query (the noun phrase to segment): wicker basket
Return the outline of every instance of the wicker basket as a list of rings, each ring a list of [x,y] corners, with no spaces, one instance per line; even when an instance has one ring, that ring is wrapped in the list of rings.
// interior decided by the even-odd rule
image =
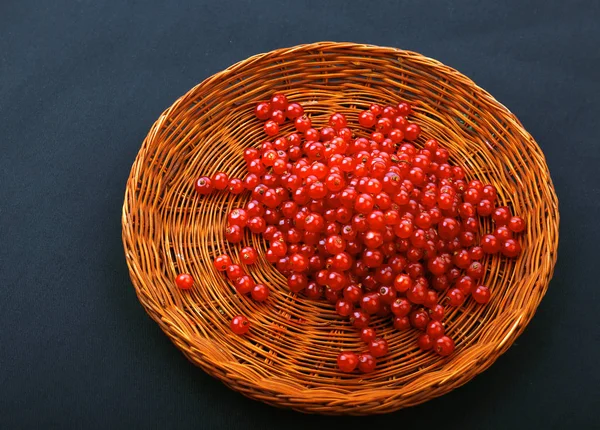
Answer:
[[[282,49],[249,58],[205,80],[175,102],[153,125],[134,163],[126,189],[122,220],[124,246],[132,280],[143,307],[191,361],[244,395],[274,405],[323,414],[363,414],[384,413],[423,402],[457,388],[490,366],[514,342],[532,317],[547,288],[556,262],[558,237],[558,203],[542,151],[513,114],[464,75],[430,58],[397,49],[347,43],[324,42]],[[437,138],[450,151],[452,163],[465,167],[469,176],[496,185],[500,203],[508,205],[528,222],[522,241],[524,252],[516,261],[498,257],[491,258],[484,280],[492,289],[492,301],[486,306],[470,303],[453,311],[446,319],[447,331],[457,342],[457,352],[445,359],[417,349],[415,331],[397,332],[383,319],[375,326],[388,340],[391,352],[372,374],[340,374],[335,367],[340,349],[363,350],[358,333],[325,302],[314,302],[288,292],[283,276],[261,256],[258,264],[248,268],[254,278],[272,286],[270,299],[263,305],[239,296],[212,267],[213,256],[224,252],[237,257],[239,246],[231,246],[223,238],[226,212],[248,200],[245,195],[235,197],[219,192],[202,199],[194,192],[194,178],[221,170],[238,177],[245,175],[242,150],[265,139],[261,124],[252,116],[255,103],[276,91],[284,92],[291,101],[301,102],[316,126],[323,126],[332,110],[342,112],[355,124],[358,112],[373,102],[390,103],[406,100],[414,105],[414,121],[421,125],[424,136]],[[229,320],[239,312],[250,317],[254,328],[244,338],[230,333]],[[192,291],[179,291],[172,280],[181,272],[191,273],[197,281]],[[248,233],[244,242],[264,251],[265,241]],[[487,220],[481,228],[490,229]]]

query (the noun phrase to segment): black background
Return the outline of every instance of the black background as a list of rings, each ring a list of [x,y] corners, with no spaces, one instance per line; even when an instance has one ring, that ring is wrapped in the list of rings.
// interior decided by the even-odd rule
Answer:
[[[0,428],[60,427],[65,428],[262,428],[266,427],[299,428],[341,425],[455,428],[598,428],[600,399],[597,250],[598,238],[600,136],[598,103],[600,99],[599,1],[442,1],[336,2],[314,1],[166,2],[116,1],[5,1],[0,2],[0,244]],[[513,111],[542,146],[560,199],[561,231],[558,264],[548,292],[531,324],[511,349],[490,368],[467,385],[426,404],[385,416],[354,418],[308,416],[267,406],[238,395],[190,364],[142,310],[128,276],[121,241],[120,212],[128,172],[145,134],[161,112],[196,83],[248,56],[276,48],[320,40],[354,41],[415,50],[463,71]]]

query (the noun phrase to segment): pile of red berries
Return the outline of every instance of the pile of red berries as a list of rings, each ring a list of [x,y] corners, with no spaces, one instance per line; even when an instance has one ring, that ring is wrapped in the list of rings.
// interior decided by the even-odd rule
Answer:
[[[270,101],[258,103],[255,110],[256,117],[264,122],[264,132],[272,139],[244,152],[248,173],[244,179],[230,178],[223,172],[198,179],[195,186],[199,195],[226,189],[232,194],[251,193],[248,204],[229,212],[225,236],[230,243],[241,243],[246,228],[255,234],[260,234],[270,243],[264,257],[286,276],[289,290],[314,300],[324,298],[335,306],[337,312],[359,330],[361,339],[368,345],[368,351],[359,355],[346,351],[338,356],[338,367],[345,372],[374,370],[377,358],[388,354],[388,343],[369,326],[372,316],[390,317],[396,330],[406,330],[412,327],[422,331],[417,341],[419,347],[446,357],[454,351],[454,342],[445,332],[443,321],[447,306],[459,307],[471,296],[477,303],[484,304],[490,300],[490,289],[480,283],[486,270],[481,262],[485,254],[500,254],[515,258],[522,249],[514,234],[526,229],[523,219],[512,215],[507,207],[496,207],[496,189],[477,180],[466,181],[463,168],[449,164],[449,153],[433,138],[420,145],[413,144],[422,133],[419,125],[408,121],[412,108],[407,102],[385,107],[375,104],[358,115],[359,131],[371,130],[370,137],[356,137],[343,114],[335,113],[329,117],[329,126],[316,130],[300,104],[290,103],[283,94],[274,94]],[[250,295],[256,301],[265,301],[270,291],[266,285],[257,284],[227,255],[215,258],[215,269],[225,272],[239,294]],[[237,316],[232,322],[232,330],[239,334],[246,333],[251,325],[245,316]],[[479,238],[480,218],[492,216],[496,230]],[[240,252],[244,264],[253,264],[258,256],[254,249],[247,247]],[[283,136],[278,128],[288,120],[294,122],[296,132]],[[189,288],[191,284],[177,281],[181,288]]]

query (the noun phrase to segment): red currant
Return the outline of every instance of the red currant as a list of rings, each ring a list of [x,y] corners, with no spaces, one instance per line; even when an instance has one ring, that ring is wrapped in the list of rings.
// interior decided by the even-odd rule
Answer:
[[[241,335],[245,334],[249,331],[250,327],[250,322],[245,316],[239,315],[232,319],[230,326],[232,331],[236,334]]]

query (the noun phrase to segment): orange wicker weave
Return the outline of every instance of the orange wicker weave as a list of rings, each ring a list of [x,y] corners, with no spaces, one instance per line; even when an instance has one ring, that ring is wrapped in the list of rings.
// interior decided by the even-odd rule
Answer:
[[[198,84],[163,113],[151,129],[135,161],[127,186],[122,218],[124,246],[133,284],[144,308],[191,361],[244,395],[270,404],[313,413],[334,414],[381,414],[423,402],[460,386],[490,366],[513,343],[531,319],[548,286],[557,256],[559,207],[545,159],[538,145],[515,117],[494,98],[457,71],[422,55],[397,49],[347,43],[324,42],[273,51],[246,59]],[[469,179],[477,178],[498,188],[499,203],[508,205],[528,222],[522,238],[523,252],[516,261],[497,256],[490,259],[484,281],[492,290],[492,301],[484,307],[471,301],[446,316],[447,333],[458,342],[455,354],[445,359],[417,348],[417,331],[396,332],[387,320],[376,320],[375,328],[389,341],[390,351],[372,374],[341,374],[336,368],[336,357],[341,349],[364,350],[357,331],[335,314],[333,305],[312,301],[288,292],[283,276],[261,256],[258,264],[248,268],[255,279],[272,287],[267,303],[257,303],[235,294],[222,275],[213,270],[212,261],[216,254],[227,253],[235,257],[241,247],[228,244],[224,239],[226,212],[248,200],[245,195],[235,197],[223,192],[200,198],[194,190],[194,179],[221,170],[239,178],[245,175],[242,150],[265,139],[261,123],[253,117],[255,102],[269,98],[274,91],[284,92],[291,101],[300,102],[317,126],[324,126],[331,111],[343,112],[355,126],[358,112],[373,102],[392,104],[408,100],[414,107],[413,120],[422,126],[424,136],[437,138],[450,152],[452,162],[465,168]],[[247,336],[235,336],[228,327],[232,316],[242,313],[252,319],[252,330]],[[196,281],[192,291],[180,291],[173,282],[178,273],[191,273]],[[245,242],[264,252],[265,241],[247,233]],[[282,131],[290,131],[293,125],[284,125]],[[489,219],[481,227],[489,231]]]

